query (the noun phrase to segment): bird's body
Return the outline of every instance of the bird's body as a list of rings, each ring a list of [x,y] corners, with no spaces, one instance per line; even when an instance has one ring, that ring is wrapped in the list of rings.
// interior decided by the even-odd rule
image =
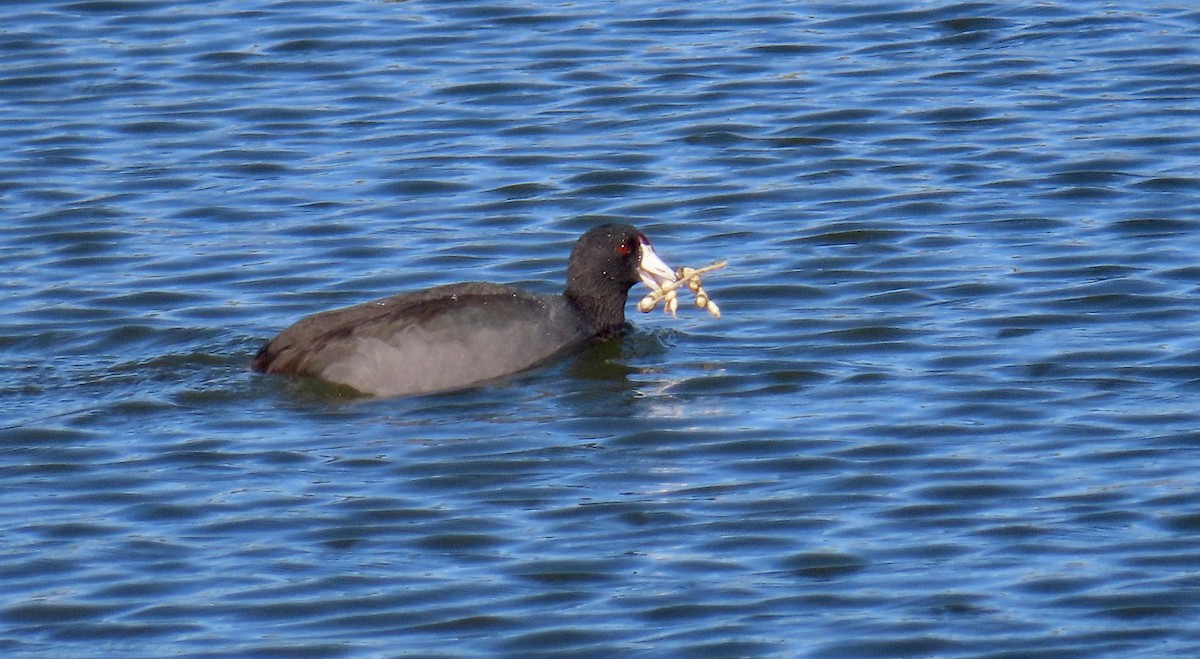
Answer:
[[[470,383],[478,383],[521,371],[585,344],[595,331],[562,296],[537,296],[509,286],[474,282],[443,286],[316,314],[293,325],[264,347],[255,358],[252,367],[262,372],[306,375],[345,385],[371,395],[388,396],[439,391],[462,386],[462,373],[469,372]],[[522,346],[521,350],[497,349],[501,345]],[[396,373],[405,373],[409,376],[398,380]]]

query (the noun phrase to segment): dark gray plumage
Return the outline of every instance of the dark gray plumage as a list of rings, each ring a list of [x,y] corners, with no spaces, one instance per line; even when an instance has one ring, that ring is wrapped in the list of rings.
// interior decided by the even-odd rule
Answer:
[[[588,231],[576,243],[569,259],[567,285],[563,295],[535,295],[510,286],[477,282],[445,285],[312,315],[296,322],[262,347],[250,364],[255,371],[309,376],[348,386],[367,394],[390,396],[418,394],[470,386],[530,368],[618,332],[624,323],[624,309],[630,287],[640,280],[649,282],[673,279],[672,272],[653,251],[644,235],[630,225],[604,225]]]

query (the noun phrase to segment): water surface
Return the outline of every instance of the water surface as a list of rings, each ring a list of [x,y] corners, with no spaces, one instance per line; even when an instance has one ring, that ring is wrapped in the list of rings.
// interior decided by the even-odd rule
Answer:
[[[734,4],[720,2],[511,5],[482,2],[46,2],[5,6],[0,77],[0,364],[2,368],[0,646],[6,655],[599,656],[1188,656],[1200,652],[1200,412],[1200,324],[1195,313],[1200,277],[1200,12],[1183,4],[910,3]],[[303,315],[401,291],[467,279],[514,282],[541,293],[560,290],[569,245],[587,228],[613,219],[638,224],[669,263],[698,266],[725,257],[731,266],[705,280],[725,317],[688,309],[677,318],[637,314],[628,337],[497,386],[413,399],[349,400],[312,383],[252,375],[244,367],[263,341]]]

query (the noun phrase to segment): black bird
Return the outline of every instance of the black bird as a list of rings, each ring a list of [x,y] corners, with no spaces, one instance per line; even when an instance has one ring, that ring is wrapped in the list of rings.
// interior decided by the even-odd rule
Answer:
[[[655,253],[645,235],[630,225],[608,224],[588,230],[574,245],[568,263],[566,288],[562,295],[536,295],[511,286],[479,282],[444,285],[315,314],[301,319],[263,346],[250,364],[258,372],[309,376],[350,387],[363,393],[380,396],[410,395],[462,388],[522,371],[618,333],[625,323],[624,309],[630,288],[640,280],[653,288],[676,277]]]

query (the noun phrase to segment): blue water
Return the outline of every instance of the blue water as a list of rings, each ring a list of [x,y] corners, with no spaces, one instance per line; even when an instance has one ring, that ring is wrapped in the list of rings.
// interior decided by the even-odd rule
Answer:
[[[1200,655],[1200,15],[1189,3],[782,3],[208,2],[45,0],[0,7],[0,393],[0,651],[7,656],[230,656],[1146,657]],[[569,245],[588,227],[613,219],[637,224],[672,266],[730,262],[704,281],[724,317],[684,308],[678,319],[628,310],[637,327],[625,338],[496,386],[412,399],[357,400],[308,382],[250,374],[245,367],[262,342],[305,314],[461,279],[512,282],[542,293],[561,289]]]

